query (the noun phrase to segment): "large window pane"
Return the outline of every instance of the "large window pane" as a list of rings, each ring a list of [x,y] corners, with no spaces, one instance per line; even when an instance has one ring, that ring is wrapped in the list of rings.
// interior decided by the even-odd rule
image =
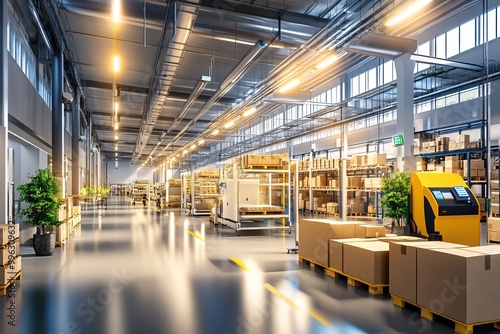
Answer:
[[[439,58],[446,58],[446,34],[439,35],[441,36],[436,37],[436,57]]]
[[[488,20],[487,25],[488,23],[487,35],[487,40],[490,41],[496,38],[497,37],[496,32],[496,13],[497,9],[495,8],[488,12]]]
[[[446,33],[446,42],[447,50],[446,54],[447,58],[453,57],[453,56],[458,54],[459,52],[459,29],[458,27],[456,28],[451,30]]]
[[[474,19],[465,23],[460,26],[460,52],[463,52],[472,48],[476,46],[476,30],[475,19]]]
[[[368,73],[368,90],[372,90],[376,88],[377,86],[377,68],[372,68]]]

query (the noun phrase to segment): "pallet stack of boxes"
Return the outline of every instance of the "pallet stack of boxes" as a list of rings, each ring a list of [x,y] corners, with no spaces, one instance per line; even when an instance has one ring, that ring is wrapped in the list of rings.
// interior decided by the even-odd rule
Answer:
[[[68,237],[68,231],[69,227],[67,223],[67,203],[63,203],[65,204],[61,205],[58,211],[58,220],[62,222],[59,226],[55,227],[49,227],[45,229],[49,232],[52,232],[56,234],[56,246],[60,246],[59,247],[63,246],[66,241]]]
[[[0,224],[0,263],[1,261],[0,270],[0,286],[5,287],[20,274],[21,270],[20,241],[19,243],[19,224]],[[5,295],[5,289],[2,289],[2,294]]]
[[[499,213],[500,196],[499,195],[499,170],[497,169],[491,171],[491,175],[490,186],[491,194],[490,201],[491,213],[494,215],[498,215]]]
[[[500,218],[490,217],[489,216],[487,220],[488,232],[488,242],[500,242]]]

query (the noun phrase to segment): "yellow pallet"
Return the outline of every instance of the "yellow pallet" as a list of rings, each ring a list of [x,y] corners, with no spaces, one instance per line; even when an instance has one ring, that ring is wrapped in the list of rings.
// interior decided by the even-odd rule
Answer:
[[[391,295],[394,305],[403,308],[408,304],[412,305],[421,309],[421,317],[431,321],[434,320],[434,316],[438,316],[449,320],[454,323],[454,329],[456,333],[463,334],[473,334],[473,330],[474,326],[492,324],[495,329],[500,329],[500,319],[496,320],[467,324],[464,323],[447,316],[441,314],[437,312],[433,311],[409,301],[394,295]]]
[[[0,285],[0,296],[5,296],[6,294],[7,289],[13,284],[14,284],[16,280],[21,280],[22,278],[22,271],[20,271],[5,285]]]

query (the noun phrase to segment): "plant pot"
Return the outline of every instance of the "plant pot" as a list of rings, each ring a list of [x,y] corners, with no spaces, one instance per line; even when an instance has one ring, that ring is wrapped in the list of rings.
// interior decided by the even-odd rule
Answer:
[[[392,226],[391,232],[399,236],[404,236],[405,234],[405,226]]]
[[[56,239],[56,235],[53,233],[47,233],[42,235],[38,234],[34,234],[33,237],[33,247],[37,256],[49,256],[53,255],[53,252],[55,247]]]

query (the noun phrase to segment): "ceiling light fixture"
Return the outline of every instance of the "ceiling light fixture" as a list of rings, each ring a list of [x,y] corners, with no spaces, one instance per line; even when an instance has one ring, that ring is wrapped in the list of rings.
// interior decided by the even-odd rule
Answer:
[[[119,108],[119,102],[115,102],[114,105],[114,110],[116,114],[118,114]]]
[[[121,8],[121,0],[113,0],[112,8],[113,20],[115,22],[120,22]]]
[[[300,80],[296,79],[292,81],[285,85],[280,89],[279,90],[280,93],[283,93],[290,90],[295,88],[300,84]]]
[[[406,19],[412,15],[416,12],[420,10],[425,6],[431,2],[433,0],[414,0],[413,3],[400,12],[394,17],[385,23],[385,25],[389,27],[394,25]]]
[[[113,60],[114,66],[114,72],[119,72],[120,66],[120,61],[119,56],[115,55]]]
[[[205,140],[203,138],[198,141],[198,145],[200,145],[200,146],[204,144],[205,144]]]
[[[244,118],[245,117],[249,116],[255,113],[257,109],[255,108],[257,107],[251,107],[247,109],[243,114]]]
[[[119,135],[115,134],[114,139],[117,140],[118,140],[118,136]]]
[[[213,134],[214,136],[220,133],[219,132],[219,131],[220,130],[216,129],[212,132],[212,136]]]
[[[328,67],[336,61],[337,61],[338,57],[335,55],[333,55],[327,58],[319,64],[316,67],[317,70],[321,70],[327,67]]]
[[[235,125],[235,121],[234,120],[232,120],[228,122],[224,125],[225,130],[226,129],[228,129]]]
[[[114,130],[117,131],[119,127],[119,123],[117,122],[115,122],[114,125]]]

